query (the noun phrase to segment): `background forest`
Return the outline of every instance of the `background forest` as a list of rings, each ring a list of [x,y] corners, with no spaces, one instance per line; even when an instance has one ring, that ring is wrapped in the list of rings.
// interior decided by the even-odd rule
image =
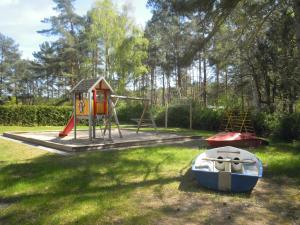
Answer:
[[[241,110],[251,110],[253,117],[253,121],[258,133],[268,133],[277,129],[279,133],[286,133],[286,127],[290,128],[291,138],[299,138],[300,134],[299,96],[300,84],[300,0],[223,0],[219,1],[211,0],[196,1],[148,0],[147,6],[151,9],[152,17],[143,28],[139,27],[130,15],[130,7],[126,4],[121,8],[109,0],[97,0],[89,11],[83,16],[76,15],[74,8],[74,0],[55,0],[57,15],[43,20],[50,28],[37,31],[42,35],[47,35],[52,41],[41,43],[39,51],[33,53],[34,60],[23,60],[17,45],[13,39],[0,33],[0,103],[6,105],[70,105],[69,91],[80,79],[101,76],[105,76],[117,93],[129,95],[148,97],[157,113],[157,121],[164,125],[164,110],[168,107],[170,118],[169,125],[180,126],[188,126],[188,103],[194,106],[193,128],[217,129],[220,124],[222,110],[229,108],[237,108]],[[130,105],[121,105],[119,110],[121,119],[128,120],[142,107]],[[6,122],[8,117],[1,116],[2,123]],[[2,113],[8,115],[8,109],[4,107]]]

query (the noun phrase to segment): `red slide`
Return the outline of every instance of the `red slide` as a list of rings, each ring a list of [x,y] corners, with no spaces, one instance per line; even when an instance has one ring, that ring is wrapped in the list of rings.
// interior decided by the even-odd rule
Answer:
[[[72,115],[68,122],[63,131],[59,132],[59,137],[64,137],[68,135],[72,130],[74,126],[74,114],[72,114]]]

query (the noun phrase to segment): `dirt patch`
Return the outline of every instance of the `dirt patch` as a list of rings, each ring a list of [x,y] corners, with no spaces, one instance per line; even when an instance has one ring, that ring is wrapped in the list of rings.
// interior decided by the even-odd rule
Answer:
[[[271,179],[263,179],[259,181],[252,193],[246,194],[240,194],[222,193],[216,192],[199,187],[197,185],[190,174],[186,174],[180,182],[175,182],[171,184],[160,186],[156,186],[148,195],[144,197],[145,192],[140,193],[144,196],[137,195],[139,200],[142,198],[143,202],[139,202],[140,209],[140,213],[157,214],[155,224],[248,224],[296,224],[300,224],[300,190],[298,185],[288,178],[284,178],[285,182],[280,183]]]

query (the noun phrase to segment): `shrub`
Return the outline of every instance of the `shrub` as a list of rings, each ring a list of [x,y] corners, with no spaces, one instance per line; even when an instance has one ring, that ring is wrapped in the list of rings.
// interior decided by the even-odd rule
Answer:
[[[8,125],[31,126],[37,125],[62,126],[66,124],[72,112],[72,107],[68,106],[61,107],[53,106],[36,106],[26,105],[16,106],[9,105],[5,106],[0,106],[0,125]],[[252,113],[251,118],[255,130],[258,135],[271,136],[286,140],[300,139],[300,113],[296,113],[285,115],[261,113]],[[203,108],[197,105],[193,105],[193,128],[195,129],[212,130],[217,131],[221,125],[224,114],[223,110],[218,110]],[[168,110],[168,127],[176,127],[189,128],[189,106],[185,105],[171,105]],[[118,117],[121,123],[132,123],[131,118],[140,118],[144,107],[141,103],[126,101],[128,102],[120,102],[117,108]],[[156,107],[153,111],[156,121],[159,126],[164,126],[165,114],[165,108]],[[82,120],[81,123],[86,125],[87,121]],[[148,118],[149,114],[144,116]]]
[[[193,111],[193,128],[205,130],[209,130],[218,131],[221,125],[223,117],[224,117],[224,111],[222,110],[215,110],[206,108],[196,107],[195,107]]]
[[[290,141],[291,140],[296,139],[300,140],[300,113],[296,113],[283,115],[274,113],[275,114],[260,113],[256,113],[252,115],[252,119],[256,133],[259,135],[276,137],[277,138]]]
[[[252,113],[251,116],[251,120],[255,130],[257,134],[258,135],[262,136],[277,135],[279,125],[281,116],[280,114],[269,114],[262,112],[258,112],[256,113]]]
[[[143,104],[136,102],[124,101],[118,103],[116,111],[117,111],[118,119],[119,119],[121,123],[132,123],[131,119],[136,118],[140,118],[141,115],[143,110],[144,106]]]
[[[285,140],[289,140],[288,141],[296,139],[300,140],[300,113],[292,113],[294,114],[284,115],[281,119],[279,124],[278,133],[279,137]]]
[[[0,125],[19,125],[23,126],[44,125],[65,125],[72,112],[72,107],[63,107],[45,106],[41,106],[24,105],[20,106],[0,106]]]
[[[72,112],[72,107],[64,107],[46,106],[37,106],[36,115],[36,123],[39,125],[55,125],[59,126],[61,125],[65,125],[70,117]]]
[[[216,110],[204,108],[197,106],[193,106],[192,120],[194,129],[214,130],[218,130],[221,124],[223,114],[223,110]],[[190,110],[188,105],[173,105],[168,108],[168,126],[173,127],[177,127],[188,128],[190,121]],[[165,108],[157,114],[156,119],[157,124],[164,127],[165,119]]]

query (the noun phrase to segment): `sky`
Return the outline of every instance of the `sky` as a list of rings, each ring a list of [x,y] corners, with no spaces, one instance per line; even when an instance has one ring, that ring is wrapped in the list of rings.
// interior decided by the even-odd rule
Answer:
[[[22,53],[22,58],[27,59],[33,59],[32,53],[39,50],[39,45],[45,41],[51,40],[51,38],[37,33],[36,31],[49,27],[48,25],[41,23],[42,19],[52,16],[56,14],[53,8],[56,5],[50,0],[0,0],[0,32],[4,35],[14,39],[17,44],[19,44],[19,48]],[[147,20],[151,18],[150,10],[146,8],[146,4],[147,0],[113,0],[120,6],[125,3],[129,3],[133,9],[133,15],[138,25],[144,26]],[[94,2],[94,0],[75,0],[75,10],[79,15],[83,15],[90,9]]]

